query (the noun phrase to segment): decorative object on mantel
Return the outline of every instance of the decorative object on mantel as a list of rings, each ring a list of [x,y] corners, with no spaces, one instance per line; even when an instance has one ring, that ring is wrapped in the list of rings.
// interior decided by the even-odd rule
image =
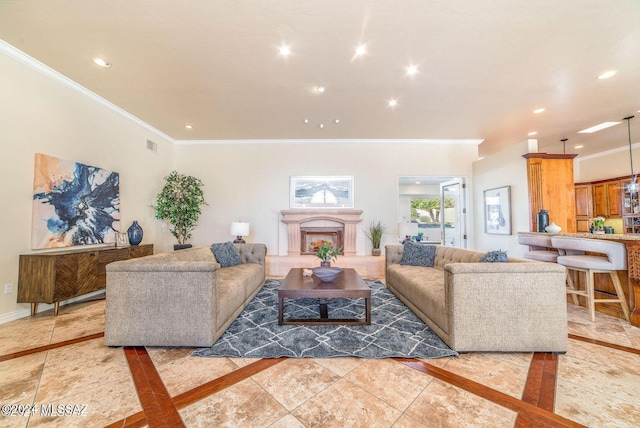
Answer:
[[[248,236],[250,232],[250,224],[247,222],[231,222],[230,232],[232,236],[237,236],[233,243],[246,243],[242,236]]]
[[[323,282],[332,282],[339,274],[343,272],[343,269],[339,267],[324,267],[319,267],[312,268],[313,274],[319,278]]]
[[[605,234],[604,230],[605,218],[603,217],[595,217],[594,220],[594,234]]]
[[[137,221],[133,221],[132,225],[128,228],[127,233],[130,245],[139,245],[143,238],[143,230]]]
[[[373,220],[369,226],[368,230],[364,230],[366,237],[371,241],[372,245],[372,256],[381,256],[381,240],[386,228],[379,220],[376,224]]]
[[[638,184],[636,180],[638,175],[634,173],[633,161],[632,148],[631,136],[630,131],[630,120],[635,117],[632,114],[631,116],[625,117],[624,120],[627,120],[628,128],[628,136],[629,148],[630,160],[631,172],[632,180],[627,186],[626,190],[632,194],[637,193],[640,189],[640,184]]]
[[[333,248],[330,242],[325,241],[318,249],[316,255],[321,261],[321,267],[330,267],[331,261],[336,261],[339,254],[342,248]]]
[[[79,245],[115,243],[115,233],[120,232],[119,191],[119,174],[108,170],[42,154],[36,152],[34,167],[32,234],[32,249],[67,247]]]
[[[545,231],[549,233],[558,233],[562,230],[559,226],[552,222],[551,224],[545,227]]]
[[[204,198],[202,189],[203,185],[202,181],[194,177],[181,174],[176,171],[172,171],[169,176],[165,177],[165,184],[162,190],[156,197],[156,218],[162,220],[166,220],[172,225],[171,234],[178,239],[178,244],[174,245],[174,249],[181,249],[185,247],[187,241],[191,236],[191,232],[197,225],[201,212],[201,205],[208,205]]]

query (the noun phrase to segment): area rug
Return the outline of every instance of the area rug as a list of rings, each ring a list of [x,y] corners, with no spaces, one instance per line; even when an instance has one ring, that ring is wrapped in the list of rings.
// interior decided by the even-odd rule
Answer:
[[[436,358],[459,355],[452,350],[379,281],[366,281],[372,292],[372,325],[356,326],[328,325],[316,326],[277,325],[278,312],[277,291],[280,281],[268,279],[263,288],[212,347],[196,349],[192,355],[206,357],[276,358],[281,357],[310,358],[326,358],[351,356],[366,358],[387,358],[394,357],[417,358]],[[328,299],[329,318],[364,318],[365,310],[364,299]],[[315,318],[319,316],[317,299],[285,299],[284,318]]]

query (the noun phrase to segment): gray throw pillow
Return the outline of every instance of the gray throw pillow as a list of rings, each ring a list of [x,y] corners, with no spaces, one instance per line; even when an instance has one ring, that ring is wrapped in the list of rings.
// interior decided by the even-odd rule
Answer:
[[[481,257],[479,261],[482,262],[507,262],[507,254],[505,251],[499,250],[497,251],[490,251]]]
[[[218,262],[223,268],[238,265],[243,263],[237,251],[232,243],[229,241],[224,243],[216,243],[212,244],[211,249],[215,257]]]
[[[434,245],[429,245],[417,244],[410,242],[404,244],[403,255],[400,265],[405,265],[429,267],[434,267],[435,254],[436,248]]]

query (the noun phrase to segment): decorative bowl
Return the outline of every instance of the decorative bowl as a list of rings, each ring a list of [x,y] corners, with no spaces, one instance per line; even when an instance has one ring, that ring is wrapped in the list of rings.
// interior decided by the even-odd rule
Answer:
[[[322,282],[332,282],[339,274],[343,272],[343,269],[338,267],[317,267],[312,269],[314,275],[318,277]]]
[[[551,233],[558,233],[561,231],[561,227],[560,227],[554,223],[552,223],[546,227],[545,230],[546,232]]]

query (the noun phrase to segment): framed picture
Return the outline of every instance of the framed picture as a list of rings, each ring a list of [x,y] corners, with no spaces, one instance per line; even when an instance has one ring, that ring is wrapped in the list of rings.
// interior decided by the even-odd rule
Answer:
[[[129,244],[128,234],[126,233],[116,233],[116,247],[119,247],[128,246]]]
[[[485,233],[490,234],[511,235],[511,219],[510,196],[510,185],[492,189],[484,190]]]
[[[353,189],[353,176],[292,176],[290,179],[290,208],[354,208]]]

